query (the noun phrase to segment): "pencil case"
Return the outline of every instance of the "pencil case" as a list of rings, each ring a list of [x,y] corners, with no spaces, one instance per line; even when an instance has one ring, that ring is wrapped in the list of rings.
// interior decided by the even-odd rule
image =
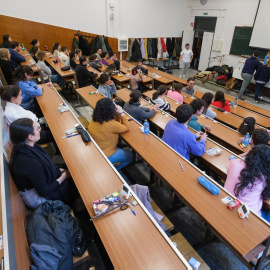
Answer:
[[[220,193],[220,189],[213,184],[213,183],[208,180],[203,176],[199,176],[201,177],[198,177],[198,182],[210,192],[214,195],[216,195]]]

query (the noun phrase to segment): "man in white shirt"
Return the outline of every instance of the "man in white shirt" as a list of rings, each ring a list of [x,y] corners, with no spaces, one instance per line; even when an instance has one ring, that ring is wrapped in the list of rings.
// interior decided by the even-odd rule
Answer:
[[[62,46],[61,51],[59,54],[60,61],[65,64],[66,64],[66,60],[67,60],[69,55],[69,51],[67,47],[63,47]]]
[[[180,53],[179,62],[181,70],[180,71],[180,78],[185,78],[186,76],[187,70],[190,66],[190,64],[193,58],[193,54],[192,50],[189,49],[189,45],[188,42],[185,46],[185,49]]]

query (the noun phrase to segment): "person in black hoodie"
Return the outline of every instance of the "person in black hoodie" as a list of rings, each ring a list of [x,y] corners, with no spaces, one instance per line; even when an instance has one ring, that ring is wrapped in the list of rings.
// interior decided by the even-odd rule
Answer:
[[[10,35],[3,35],[3,42],[1,46],[1,48],[10,48],[10,44],[12,40]]]
[[[256,84],[255,101],[256,102],[258,102],[258,99],[262,100],[263,99],[263,95],[262,93],[263,87],[270,79],[270,59],[268,58],[265,65],[261,65],[258,69],[254,76],[254,77]]]
[[[11,66],[10,55],[9,50],[5,48],[1,48],[0,51],[0,65],[3,75],[4,76],[6,81],[8,85],[11,85],[13,80],[13,73],[14,69],[12,65]]]
[[[92,72],[88,71],[87,66],[87,60],[86,56],[83,56],[79,58],[80,64],[76,66],[75,71],[77,76],[79,87],[85,87],[91,85],[92,85],[97,88],[98,86],[94,83],[94,79],[98,76],[98,73],[96,72]]]

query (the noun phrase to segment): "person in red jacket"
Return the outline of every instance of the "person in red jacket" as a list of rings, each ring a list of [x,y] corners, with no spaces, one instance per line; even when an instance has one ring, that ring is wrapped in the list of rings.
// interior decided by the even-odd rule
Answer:
[[[225,100],[225,97],[223,92],[219,91],[217,91],[215,95],[215,99],[213,103],[212,101],[212,105],[216,107],[224,109],[225,111],[230,112],[230,105],[229,101]]]

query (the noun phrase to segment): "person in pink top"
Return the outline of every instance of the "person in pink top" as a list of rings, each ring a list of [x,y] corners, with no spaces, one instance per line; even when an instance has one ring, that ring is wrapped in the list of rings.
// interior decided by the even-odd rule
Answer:
[[[239,159],[230,160],[227,166],[227,178],[224,186],[226,190],[233,194],[238,198],[257,214],[260,215],[267,220],[270,221],[270,215],[269,211],[265,210],[261,211],[262,210],[263,200],[268,200],[270,197],[270,147],[266,145],[257,145],[249,152],[244,161]]]
[[[180,83],[176,83],[174,89],[168,91],[167,96],[168,97],[173,99],[177,101],[182,104],[183,104],[183,97],[181,93],[182,91],[183,85]]]

